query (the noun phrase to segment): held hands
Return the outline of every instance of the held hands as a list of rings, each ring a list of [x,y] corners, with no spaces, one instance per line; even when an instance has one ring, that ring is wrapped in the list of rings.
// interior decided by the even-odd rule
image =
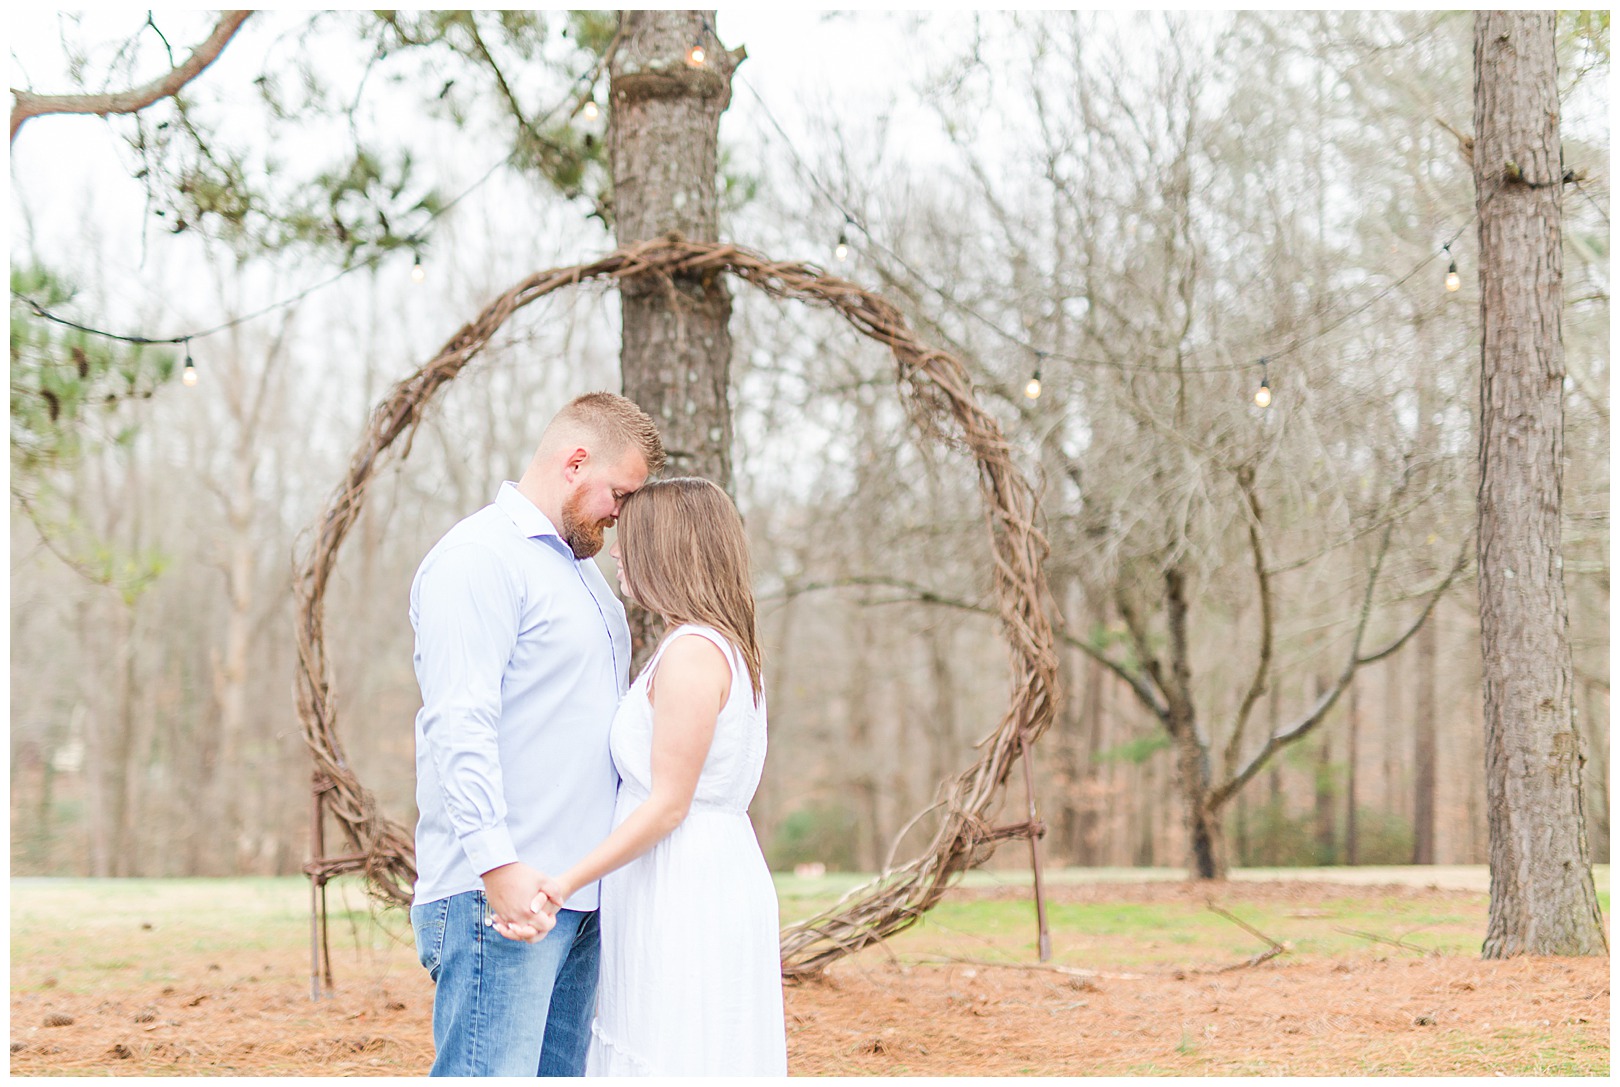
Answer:
[[[555,907],[548,911],[536,907],[544,904],[542,885],[547,878],[531,867],[520,862],[514,862],[490,870],[483,875],[486,898],[492,915],[488,922],[500,933],[510,939],[522,939],[532,942],[542,938],[555,924]]]
[[[504,938],[531,943],[539,942],[555,925],[556,915],[570,893],[557,879],[539,873],[532,869],[527,869],[527,874],[533,874],[534,896],[527,900],[525,907],[511,914],[496,909],[491,926]],[[492,907],[496,906],[493,895],[489,890],[489,873],[485,877],[486,893],[490,898]]]

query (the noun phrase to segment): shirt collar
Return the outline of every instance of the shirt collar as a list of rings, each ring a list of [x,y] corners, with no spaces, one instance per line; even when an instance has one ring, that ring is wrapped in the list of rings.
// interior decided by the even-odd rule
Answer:
[[[528,538],[554,537],[560,540],[560,534],[548,517],[517,489],[516,483],[504,480],[495,498],[495,505],[511,519],[518,531]]]

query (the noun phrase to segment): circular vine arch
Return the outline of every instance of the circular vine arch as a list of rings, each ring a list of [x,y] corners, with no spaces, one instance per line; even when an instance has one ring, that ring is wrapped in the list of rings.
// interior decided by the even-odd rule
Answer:
[[[940,899],[956,876],[986,859],[999,841],[1041,833],[1034,821],[995,829],[985,822],[1016,760],[1049,727],[1055,712],[1057,671],[1042,563],[1049,549],[1037,526],[1036,494],[1013,462],[1000,426],[978,404],[965,367],[954,356],[918,342],[899,311],[884,299],[808,264],[777,262],[735,245],[695,243],[673,235],[628,247],[586,264],[535,273],[507,291],[452,337],[433,359],[393,388],[372,412],[366,434],[323,512],[303,535],[293,583],[297,608],[297,699],[304,737],[315,759],[317,819],[322,805],[334,816],[351,848],[345,855],[313,858],[306,871],[320,882],[342,872],[361,872],[385,900],[408,905],[415,877],[413,833],[385,816],[348,764],[337,730],[337,713],[324,639],[324,600],[341,545],[361,513],[371,477],[390,455],[405,458],[430,401],[480,352],[515,311],[557,290],[593,279],[729,273],[775,298],[831,308],[861,333],[891,348],[908,413],[923,434],[965,449],[975,457],[994,563],[994,581],[1002,629],[1011,649],[1011,703],[994,731],[979,742],[980,756],[968,770],[941,785],[940,824],[927,850],[904,866],[887,870],[822,914],[786,927],[782,933],[783,974],[788,977],[815,974],[836,959],[911,926]]]

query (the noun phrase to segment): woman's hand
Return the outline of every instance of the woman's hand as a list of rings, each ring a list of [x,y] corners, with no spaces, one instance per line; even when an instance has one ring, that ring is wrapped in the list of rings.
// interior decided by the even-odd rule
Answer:
[[[577,891],[577,887],[571,883],[566,874],[562,877],[541,876],[539,892],[531,904],[531,909],[538,913],[543,912],[554,917],[572,895]]]
[[[555,925],[556,915],[572,892],[562,881],[542,874],[539,879],[539,892],[530,904],[530,909],[536,917],[532,924],[509,924],[496,918],[492,926],[498,933],[506,938],[531,943],[539,942]]]

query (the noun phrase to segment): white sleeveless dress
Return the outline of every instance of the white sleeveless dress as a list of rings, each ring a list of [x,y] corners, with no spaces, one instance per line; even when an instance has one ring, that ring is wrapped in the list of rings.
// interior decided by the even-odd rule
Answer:
[[[614,818],[615,827],[649,796],[653,713],[645,689],[666,647],[677,637],[694,633],[718,645],[732,666],[731,690],[720,715],[687,817],[663,842],[601,880],[601,960],[598,999],[586,1075],[724,1075],[785,1076],[786,1054],[780,962],[778,904],[772,880],[746,812],[761,776],[766,749],[765,700],[755,705],[748,672],[739,652],[714,628],[688,624],[670,632],[619,705],[609,734],[612,756],[622,778]]]

